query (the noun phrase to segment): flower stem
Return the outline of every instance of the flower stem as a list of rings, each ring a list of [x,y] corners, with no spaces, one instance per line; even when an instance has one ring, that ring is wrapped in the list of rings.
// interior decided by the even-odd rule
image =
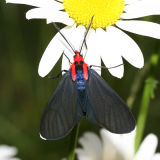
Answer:
[[[67,159],[68,160],[74,160],[75,158],[75,149],[77,145],[78,136],[80,124],[80,122],[73,130],[71,134],[71,141],[69,149],[69,153]]]
[[[135,151],[137,151],[141,142],[142,137],[143,135],[146,119],[149,106],[150,100],[151,96],[152,97],[154,89],[156,88],[157,81],[152,77],[150,77],[146,80],[144,89],[143,94],[142,102],[140,111],[137,124],[137,132],[135,144]]]
[[[154,91],[157,85],[157,81],[155,79],[153,75],[153,69],[157,66],[158,62],[158,58],[159,58],[158,54],[153,54],[151,58],[151,71],[150,75],[147,79],[145,83],[145,86],[144,87],[142,99],[141,106],[138,118],[137,125],[137,132],[135,142],[135,152],[137,151],[141,142],[141,141],[145,127],[146,119],[148,111],[150,100],[152,98],[154,98]]]

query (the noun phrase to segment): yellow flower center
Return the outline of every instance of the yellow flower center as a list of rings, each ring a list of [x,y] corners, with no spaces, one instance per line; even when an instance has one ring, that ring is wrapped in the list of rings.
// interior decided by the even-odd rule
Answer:
[[[92,16],[94,16],[92,26],[92,28],[96,29],[97,28],[104,28],[111,25],[115,24],[115,23],[120,17],[120,16],[123,12],[125,4],[124,0],[64,0],[63,2],[65,10],[69,15],[72,19],[73,18],[78,25],[84,25],[86,28],[91,20]]]

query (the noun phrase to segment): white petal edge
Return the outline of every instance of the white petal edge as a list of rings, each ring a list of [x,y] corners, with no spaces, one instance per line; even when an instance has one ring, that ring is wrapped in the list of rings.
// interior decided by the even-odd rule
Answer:
[[[121,14],[120,18],[123,19],[132,19],[139,18],[152,15],[160,15],[160,11],[155,11],[151,12],[147,10],[146,12],[138,13],[140,12],[130,13],[125,13]]]
[[[104,147],[106,147],[106,153],[107,151],[110,147],[113,148],[113,146],[118,153],[119,151],[120,155],[121,155],[127,159],[131,159],[134,153],[134,142],[136,133],[136,129],[135,129],[131,132],[127,134],[115,134],[108,131],[104,129],[103,129],[99,132],[101,133],[102,139],[104,143]]]
[[[100,28],[96,30],[96,37],[93,39],[95,39],[97,44],[94,45],[97,46],[96,52],[100,55],[106,67],[109,68],[122,64],[123,64],[123,61],[120,52],[115,43],[115,38],[112,34],[111,32],[106,32]],[[124,67],[123,65],[115,68],[113,68],[108,70],[112,75],[116,77],[121,78],[123,77]]]
[[[69,62],[69,61],[64,54],[62,58],[61,70],[69,70],[70,69],[70,65],[71,65]],[[69,60],[70,59],[74,58],[70,56],[71,57],[68,56]],[[62,76],[64,73],[66,72],[62,72]]]
[[[77,153],[78,160],[93,160],[93,158],[88,155],[87,154],[85,151],[86,150],[80,149],[79,148],[74,151]]]
[[[131,38],[125,33],[119,29],[115,27],[111,26],[107,28],[107,31],[110,32],[110,33],[114,38],[115,47],[117,48],[119,53],[120,53],[122,57],[126,59],[129,63],[133,65],[134,67],[141,68],[144,66],[144,60],[143,55],[139,47],[133,39]]]
[[[47,21],[47,23],[56,22],[62,23],[68,25],[72,25],[74,24],[74,20],[68,17],[70,16],[65,12],[61,11],[54,11],[53,9],[41,8],[36,8],[29,10],[26,14],[26,18],[29,19],[46,19]]]
[[[16,155],[18,151],[16,147],[14,147],[6,145],[0,145],[0,159],[3,159],[1,160],[6,159],[7,159]]]
[[[146,36],[158,39],[160,39],[160,24],[155,23],[151,22],[136,20],[130,20],[122,21],[124,20],[120,20],[116,22],[116,25],[120,28],[127,31],[137,34]]]
[[[57,62],[63,52],[64,48],[64,47],[60,41],[61,37],[58,32],[53,38],[47,47],[40,61],[39,65],[38,72],[41,77],[45,77],[51,70]]]
[[[60,8],[64,5],[54,0],[6,0],[6,3],[10,3],[23,4],[29,5],[37,7],[42,7],[45,8],[43,7],[52,8]]]
[[[103,159],[101,158],[102,154],[102,144],[100,138],[95,134],[91,132],[88,132],[84,134],[83,137],[82,136],[79,140],[79,142],[82,146],[84,151],[88,157],[91,157],[91,159]]]
[[[143,17],[151,15],[160,15],[160,1],[158,0],[151,0],[153,1],[145,0],[141,0],[143,1],[138,1],[135,3],[125,6],[124,11],[127,13],[123,13],[121,16],[122,19],[130,19]]]
[[[121,152],[126,159],[132,159],[134,154],[134,147],[136,132],[136,127],[134,130],[129,133],[125,134],[122,134],[121,139],[122,140],[121,144],[123,144],[121,148],[120,147]]]
[[[122,155],[119,150],[120,143],[118,142],[120,142],[120,138],[121,136],[117,134],[117,135],[110,132],[105,129],[101,129],[100,132],[102,138],[103,146],[103,159],[106,159],[106,157],[109,159],[114,159],[112,160],[116,159],[116,157],[117,155],[119,159],[125,159],[121,157]]]
[[[158,140],[156,136],[153,134],[149,134],[143,141],[138,150],[134,158],[134,160],[151,160],[156,150],[158,144]]]

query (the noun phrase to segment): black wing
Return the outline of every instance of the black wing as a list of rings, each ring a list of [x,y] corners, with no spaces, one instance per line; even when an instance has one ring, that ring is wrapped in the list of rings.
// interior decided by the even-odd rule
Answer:
[[[82,116],[82,114],[80,110],[78,109],[77,104],[77,89],[75,84],[70,77],[70,73],[66,73],[61,80],[46,107],[41,119],[40,126],[40,133],[41,137],[46,139],[48,140],[52,140],[61,138],[68,134],[75,125],[81,120]]]
[[[132,114],[127,106],[123,100],[117,95],[115,91],[113,91],[111,87],[105,82],[103,78],[98,75],[94,70],[90,69],[89,72],[89,79],[86,83],[86,90],[88,97],[88,107],[86,115],[89,120],[100,125],[101,126],[114,133],[122,134],[123,133],[127,133],[131,131],[135,128],[135,120]]]

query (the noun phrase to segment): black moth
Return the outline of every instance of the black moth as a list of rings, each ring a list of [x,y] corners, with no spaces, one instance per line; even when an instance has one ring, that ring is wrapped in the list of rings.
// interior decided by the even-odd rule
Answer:
[[[127,133],[132,131],[135,127],[136,122],[133,116],[128,107],[122,99],[118,95],[106,82],[102,77],[98,75],[96,71],[86,64],[81,54],[81,49],[79,53],[73,49],[70,44],[69,44],[75,54],[74,58],[74,62],[69,69],[63,76],[55,91],[51,97],[43,114],[41,119],[40,126],[40,134],[42,138],[49,140],[55,140],[63,137],[69,133],[72,129],[84,116],[90,121],[100,126],[105,128],[111,132],[119,134]],[[82,45],[85,43],[85,39],[88,32],[90,28],[93,18],[92,19],[86,31]],[[68,42],[58,28],[59,32],[68,44]],[[54,24],[56,28],[58,27]]]

